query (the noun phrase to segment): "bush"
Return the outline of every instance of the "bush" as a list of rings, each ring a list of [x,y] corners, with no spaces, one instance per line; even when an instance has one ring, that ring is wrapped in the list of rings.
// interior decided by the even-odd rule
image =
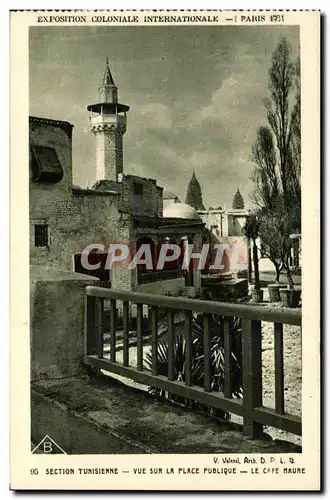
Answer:
[[[212,391],[224,391],[224,318],[219,316],[211,316],[210,321],[211,343],[211,385]],[[192,385],[203,387],[204,383],[204,357],[203,334],[203,315],[198,315],[192,319],[192,367],[191,371],[192,381]],[[234,318],[231,327],[231,356],[232,364],[231,368],[232,386],[232,395],[239,398],[242,394],[242,378],[241,361],[242,357],[241,342],[241,323],[239,318]],[[208,407],[200,403],[195,400],[191,400],[150,386],[149,392],[156,396],[165,398],[173,402],[177,402],[204,412],[224,418],[229,418],[228,414],[217,409]],[[174,344],[174,380],[185,382],[185,340],[183,331],[177,326]],[[168,346],[167,339],[163,339],[158,342],[157,350],[158,362],[158,374],[167,377],[168,373]],[[150,370],[152,365],[152,351],[146,352],[145,361],[146,368]]]

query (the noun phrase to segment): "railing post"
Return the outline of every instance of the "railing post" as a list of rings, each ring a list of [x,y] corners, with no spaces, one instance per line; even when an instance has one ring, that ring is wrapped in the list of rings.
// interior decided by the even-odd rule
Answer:
[[[185,343],[185,383],[188,387],[192,385],[192,358],[193,354],[192,331],[192,312],[188,309],[185,313],[184,335]]]
[[[226,397],[231,398],[232,396],[232,363],[231,334],[232,322],[233,324],[232,318],[225,317],[223,322],[224,334],[224,393]]]
[[[144,370],[143,369],[143,305],[141,304],[137,304],[137,369],[140,371]]]
[[[152,337],[151,341],[152,347],[152,375],[157,375],[158,373],[158,318],[158,310],[155,306],[150,309],[150,315],[151,327]]]
[[[252,438],[258,438],[262,434],[263,426],[253,420],[253,412],[254,408],[262,406],[262,366],[261,343],[261,321],[251,320],[242,320],[242,344],[243,384],[243,405],[244,411],[243,430],[244,434]]]
[[[95,315],[95,297],[85,295],[85,305],[84,316],[85,314],[84,323],[84,354],[85,356],[97,354],[97,349],[98,347],[97,340],[94,335]]]
[[[211,343],[210,320],[210,315],[204,313],[203,318],[203,336],[204,358],[204,390],[207,392],[211,392],[212,384],[212,379],[211,375],[212,371],[211,354]]]
[[[96,339],[97,349],[97,354],[99,358],[103,358],[103,303],[103,299],[101,298],[96,298],[95,305],[95,316],[94,335]]]
[[[285,402],[284,397],[284,370],[283,347],[283,324],[279,323],[274,323],[274,355],[275,377],[275,407],[276,413],[284,415]]]
[[[99,321],[97,317],[98,308],[97,303],[97,298],[93,296],[89,296],[85,295],[84,326],[84,354],[85,360],[88,355],[100,355],[100,337],[98,334],[97,328]],[[90,376],[94,376],[99,374],[100,370],[88,365],[87,371]]]
[[[116,300],[111,298],[110,303],[110,358],[111,362],[116,362],[116,339],[117,319],[117,315]]]
[[[129,366],[129,302],[125,301],[123,303],[123,365],[125,366]]]
[[[167,314],[167,320],[168,330],[167,334],[168,352],[168,380],[173,381],[174,379],[174,375],[175,365],[174,367],[175,360],[174,341],[175,343],[174,319],[174,315],[172,310],[169,310]]]

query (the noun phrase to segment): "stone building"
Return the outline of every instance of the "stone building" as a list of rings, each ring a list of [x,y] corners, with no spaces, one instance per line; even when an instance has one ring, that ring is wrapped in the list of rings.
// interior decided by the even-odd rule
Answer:
[[[236,273],[241,270],[245,266],[247,270],[247,249],[245,237],[242,231],[247,217],[251,211],[244,208],[244,200],[238,188],[234,196],[231,209],[222,208],[222,207],[196,210],[192,205],[177,203],[175,194],[171,192],[171,197],[165,196],[163,198],[164,213],[168,214],[181,212],[182,214],[189,213],[189,206],[196,214],[205,225],[203,241],[210,244],[209,265],[214,261],[216,250],[212,250],[216,244],[220,243],[228,246],[224,251],[222,264],[223,268],[219,272],[231,272]],[[191,188],[193,186],[193,193],[197,194],[198,207],[202,198],[202,194],[200,186],[194,172],[192,178],[188,184],[187,193],[190,192],[192,198],[194,198]],[[195,189],[197,182],[199,187]]]
[[[213,240],[223,244],[228,245],[228,247],[224,252],[224,267],[223,271],[236,273],[246,267],[247,270],[247,248],[245,239],[242,231],[246,220],[249,214],[249,210],[244,209],[244,201],[238,189],[233,199],[232,209],[220,208],[211,208],[207,210],[199,210],[198,212],[212,236]],[[239,203],[237,203],[238,192],[240,197]]]
[[[230,209],[220,207],[216,208],[211,207],[206,210],[198,210],[198,212],[206,226],[216,238],[229,237],[239,237],[244,236],[242,232],[246,219],[250,212],[249,210],[244,208],[244,201],[238,187],[233,199],[232,208]]]
[[[110,281],[111,287],[126,290],[137,290],[147,292],[181,294],[186,284],[199,288],[200,282],[196,268],[189,270],[188,277],[181,271],[178,260],[161,271],[154,269],[145,269],[143,265],[130,269],[128,264],[142,244],[150,243],[153,254],[153,263],[156,263],[160,246],[165,242],[174,241],[183,245],[188,241],[194,243],[197,249],[201,246],[203,224],[199,216],[194,221],[178,216],[163,217],[163,188],[157,185],[156,180],[124,174],[123,139],[126,129],[129,106],[118,102],[118,89],[115,84],[107,61],[99,93],[99,102],[86,107],[91,114],[91,127],[95,140],[95,171],[96,181],[93,187],[87,189],[72,185],[72,137],[73,125],[64,121],[33,117],[29,119],[30,165],[30,261],[32,265],[56,268],[93,275],[104,281]],[[109,270],[104,267],[108,250],[112,244],[127,244],[130,251],[128,259],[115,265]],[[80,258],[87,245],[100,244],[105,248],[101,251],[96,251],[88,258],[98,268],[92,271],[84,269]]]

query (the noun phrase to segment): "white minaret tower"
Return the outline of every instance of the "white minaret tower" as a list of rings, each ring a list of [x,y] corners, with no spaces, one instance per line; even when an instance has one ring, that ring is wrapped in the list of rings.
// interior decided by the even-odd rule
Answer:
[[[95,137],[96,153],[96,181],[110,180],[111,181],[118,181],[118,176],[123,173],[123,136],[126,130],[126,113],[129,109],[129,106],[118,103],[118,91],[111,74],[107,57],[105,70],[101,86],[99,88],[100,103],[90,105],[86,108],[93,113],[91,120],[91,128]]]

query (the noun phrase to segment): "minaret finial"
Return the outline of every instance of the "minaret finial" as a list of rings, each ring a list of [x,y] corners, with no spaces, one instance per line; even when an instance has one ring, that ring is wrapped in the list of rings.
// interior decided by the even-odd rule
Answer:
[[[118,90],[114,82],[109,66],[109,59],[107,55],[106,60],[105,68],[101,84],[99,88],[100,100],[103,103],[118,103]]]
[[[106,57],[106,63],[103,77],[101,86],[105,87],[110,86],[115,86],[115,85],[109,66],[109,59],[110,58]]]

